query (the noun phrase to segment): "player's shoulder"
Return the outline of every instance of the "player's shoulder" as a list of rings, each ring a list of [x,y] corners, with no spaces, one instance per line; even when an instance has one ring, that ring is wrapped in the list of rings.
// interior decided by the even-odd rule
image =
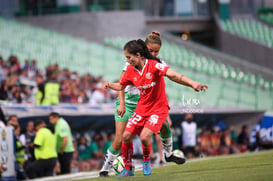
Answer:
[[[150,66],[155,67],[156,64],[159,63],[157,60],[149,59],[148,58],[147,63],[149,66],[150,68]]]
[[[151,64],[156,64],[154,65],[158,64],[162,64],[166,66],[167,66],[166,62],[164,60],[160,59],[159,58],[160,62],[156,60],[150,59],[148,59],[148,62]]]
[[[161,58],[159,58],[162,64],[168,66],[168,64]]]
[[[129,64],[127,67],[127,70],[131,71],[134,70],[134,66],[133,66]]]
[[[122,70],[125,72],[127,69],[127,68],[130,64],[127,62],[126,61],[125,65],[124,65]]]
[[[158,63],[158,61],[153,59],[147,59],[148,63]]]
[[[153,66],[149,66],[152,67],[156,70],[158,70],[162,71],[167,67],[169,67],[167,65],[162,63],[155,60],[150,60],[149,64]]]

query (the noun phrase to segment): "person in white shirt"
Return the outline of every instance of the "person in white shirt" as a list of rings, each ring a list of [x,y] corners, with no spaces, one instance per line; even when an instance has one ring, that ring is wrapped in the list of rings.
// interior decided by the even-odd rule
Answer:
[[[30,120],[30,121],[27,122],[26,131],[25,133],[21,134],[19,138],[21,142],[25,147],[25,158],[27,161],[28,162],[24,164],[28,164],[35,160],[34,155],[34,144],[33,142],[35,137],[34,122]]]
[[[196,149],[197,131],[197,125],[195,121],[193,119],[193,114],[189,113],[185,114],[184,120],[181,124],[182,132],[182,149],[188,159],[194,157],[196,153]]]

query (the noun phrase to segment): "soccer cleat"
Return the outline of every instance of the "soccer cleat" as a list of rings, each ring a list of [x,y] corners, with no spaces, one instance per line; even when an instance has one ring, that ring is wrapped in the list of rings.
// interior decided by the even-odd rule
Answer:
[[[151,161],[143,161],[143,174],[144,176],[148,176],[151,175],[152,170],[151,165]]]
[[[128,170],[124,168],[116,177],[118,178],[121,177],[134,176],[134,174],[132,170]]]
[[[105,173],[108,177],[108,172],[109,172],[112,166],[113,162],[115,158],[116,157],[114,157],[110,155],[110,156],[107,154],[106,154],[104,162],[102,168],[100,172],[100,177],[102,172],[102,175],[105,175]]]
[[[100,177],[108,177],[109,176],[107,171],[101,171],[99,174]]]
[[[167,157],[166,156],[165,154],[165,160],[168,162],[173,162],[177,164],[184,164],[186,161],[186,159],[182,157],[178,157],[173,154],[171,156]]]

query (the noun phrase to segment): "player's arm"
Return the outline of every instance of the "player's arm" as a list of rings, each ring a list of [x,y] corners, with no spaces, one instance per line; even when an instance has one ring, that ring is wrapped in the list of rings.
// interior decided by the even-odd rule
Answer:
[[[125,91],[123,90],[119,91],[118,92],[118,96],[120,104],[117,109],[117,111],[118,115],[122,117],[124,114],[126,110],[125,105],[125,94],[124,96]],[[120,77],[120,79],[121,79],[124,73],[123,71]]]
[[[126,86],[124,85],[119,84],[121,83],[110,83],[107,81],[105,81],[103,85],[103,88],[106,89],[110,88],[111,89],[118,91],[124,90]]]
[[[208,87],[207,85],[201,84],[190,79],[184,75],[176,72],[173,70],[169,68],[166,72],[165,75],[166,76],[171,80],[175,82],[186,86],[191,87],[196,91],[198,92],[201,91],[205,91]]]
[[[64,152],[65,146],[66,146],[68,141],[68,137],[66,136],[62,138],[62,143],[60,153],[63,154]]]
[[[42,133],[38,131],[36,134],[34,141],[34,148],[40,148],[44,139],[44,137],[40,134]]]

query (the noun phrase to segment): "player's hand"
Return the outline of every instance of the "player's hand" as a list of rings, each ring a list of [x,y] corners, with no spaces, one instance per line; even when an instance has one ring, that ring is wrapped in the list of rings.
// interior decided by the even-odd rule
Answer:
[[[7,166],[5,164],[1,163],[0,164],[0,173],[2,173],[7,170]]]
[[[123,116],[125,112],[126,111],[125,106],[121,105],[119,105],[117,109],[117,113],[120,117],[124,117]]]
[[[110,87],[110,83],[107,81],[106,80],[103,84],[103,89],[108,89]]]
[[[204,84],[201,84],[197,82],[194,82],[192,86],[193,89],[198,92],[201,91],[206,91],[207,88],[208,90],[208,86]]]

